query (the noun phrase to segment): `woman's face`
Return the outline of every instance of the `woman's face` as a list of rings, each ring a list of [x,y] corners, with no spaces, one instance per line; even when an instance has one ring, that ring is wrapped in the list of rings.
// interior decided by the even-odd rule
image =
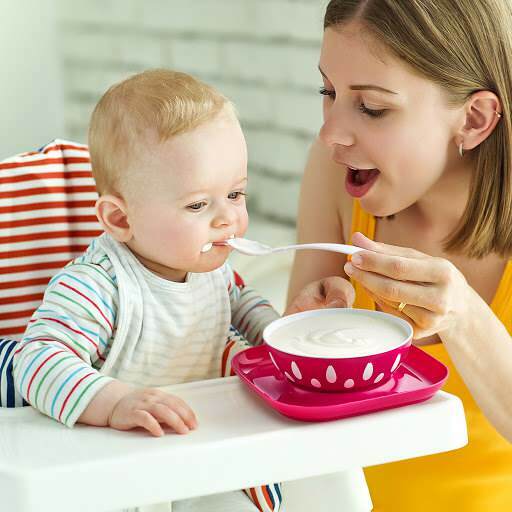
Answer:
[[[320,132],[320,139],[332,149],[332,157],[347,171],[346,186],[349,195],[360,198],[363,208],[375,215],[382,216],[394,214],[413,204],[427,194],[435,192],[449,172],[455,172],[460,164],[455,139],[455,126],[461,110],[450,108],[440,87],[415,73],[380,47],[354,23],[341,28],[326,28],[324,35],[319,66],[323,79],[323,110],[324,122]]]

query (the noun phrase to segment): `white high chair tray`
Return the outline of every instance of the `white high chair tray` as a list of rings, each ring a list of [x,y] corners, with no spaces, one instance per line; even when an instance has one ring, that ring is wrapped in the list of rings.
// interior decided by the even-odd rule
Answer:
[[[236,376],[173,386],[165,389],[180,396],[191,405],[198,417],[199,429],[186,436],[171,434],[156,439],[143,431],[120,432],[111,429],[77,425],[71,430],[30,408],[0,409],[0,509],[12,512],[100,512],[119,508],[187,498],[268,483],[301,479],[345,471],[347,476],[356,468],[446,451],[462,447],[468,441],[462,404],[457,397],[440,391],[424,403],[336,421],[317,423],[302,423],[283,417],[246,389]],[[347,483],[350,492],[368,494],[363,480],[364,489]],[[286,512],[297,512],[302,506],[287,506]],[[325,496],[326,510],[330,510],[329,497]],[[302,498],[294,501],[308,506]],[[300,487],[307,486],[307,480],[303,480]]]

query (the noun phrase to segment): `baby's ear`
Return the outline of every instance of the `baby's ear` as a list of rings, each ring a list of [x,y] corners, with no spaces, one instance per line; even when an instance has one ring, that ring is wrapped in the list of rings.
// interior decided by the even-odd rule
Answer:
[[[95,206],[97,217],[105,232],[109,234],[116,240],[120,242],[128,242],[132,237],[132,230],[128,218],[125,201],[121,198],[113,195],[107,194],[99,197]]]

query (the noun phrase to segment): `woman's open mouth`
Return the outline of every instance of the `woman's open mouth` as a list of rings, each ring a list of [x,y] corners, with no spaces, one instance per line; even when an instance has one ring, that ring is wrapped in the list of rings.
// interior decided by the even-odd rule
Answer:
[[[347,166],[347,174],[345,182],[346,189],[349,194],[354,197],[359,198],[365,195],[370,189],[380,175],[380,171],[377,169],[360,169],[352,168]]]

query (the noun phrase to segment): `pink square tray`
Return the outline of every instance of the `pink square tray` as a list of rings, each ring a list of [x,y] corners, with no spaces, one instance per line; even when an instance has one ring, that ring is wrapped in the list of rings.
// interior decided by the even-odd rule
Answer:
[[[233,370],[248,387],[266,401],[270,406],[286,416],[303,421],[325,421],[377,411],[423,401],[429,398],[442,387],[448,376],[448,367],[415,346],[411,346],[407,357],[394,372],[390,380],[368,390],[336,393],[311,391],[295,386],[282,375],[269,358],[267,346],[261,345],[239,353],[233,358],[232,365]]]

